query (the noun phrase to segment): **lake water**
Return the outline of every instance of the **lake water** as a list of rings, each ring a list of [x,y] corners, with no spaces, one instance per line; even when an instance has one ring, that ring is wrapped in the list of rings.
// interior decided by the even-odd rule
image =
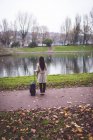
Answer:
[[[84,53],[79,54],[74,53],[76,54],[68,55],[64,54],[54,55],[46,55],[45,57],[45,61],[47,65],[47,70],[48,74],[65,74],[82,73],[89,73],[93,72],[93,53],[84,54]],[[14,56],[16,57],[10,56],[12,57],[0,57],[0,77],[7,77],[24,76],[28,76],[33,75],[33,71],[36,69],[36,65],[38,61],[38,56],[29,56],[31,57],[25,56]]]

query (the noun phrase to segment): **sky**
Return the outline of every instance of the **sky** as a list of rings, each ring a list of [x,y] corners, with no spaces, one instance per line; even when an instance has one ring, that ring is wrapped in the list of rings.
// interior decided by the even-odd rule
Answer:
[[[33,15],[36,19],[39,25],[42,26],[42,25],[47,26],[50,32],[60,32],[60,28],[63,23],[67,17],[71,18],[72,22],[74,22],[75,17],[78,13],[81,17],[86,14],[88,14],[88,16],[90,12],[93,7],[93,0],[0,0],[0,21],[5,18],[10,22],[15,20],[19,12],[27,13]]]

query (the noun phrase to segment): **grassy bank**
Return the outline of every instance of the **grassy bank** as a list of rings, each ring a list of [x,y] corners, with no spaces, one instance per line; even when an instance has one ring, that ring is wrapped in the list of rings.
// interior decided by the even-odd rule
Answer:
[[[5,55],[9,54],[11,55],[12,54],[13,55],[17,53],[21,54],[20,53],[22,54],[23,53],[33,53],[34,52],[35,53],[40,52],[38,53],[42,52],[41,53],[43,52],[48,53],[52,51],[53,52],[87,52],[85,51],[89,52],[87,51],[93,51],[93,45],[89,46],[91,45],[88,46],[82,45],[78,46],[53,46],[50,48],[44,46],[42,47],[27,48],[0,48],[0,55],[4,55],[7,54]]]
[[[56,51],[66,51],[70,52],[71,51],[93,51],[93,46],[89,46],[81,45],[79,46],[57,46],[53,47],[53,50]]]
[[[40,108],[36,110],[21,110],[9,112],[0,112],[0,140],[43,140],[93,140],[93,131],[92,133],[93,127],[93,107],[92,107],[88,105],[83,106],[79,105],[81,106],[70,108],[59,108],[45,109],[41,110]]]
[[[57,87],[60,88],[68,87],[79,86],[93,86],[93,73],[88,74],[86,73],[82,74],[76,74],[60,75],[48,75],[47,80],[47,87],[50,88],[50,87],[57,88]],[[24,76],[22,77],[16,77],[4,78],[0,78],[0,90],[6,90],[21,89],[26,89],[28,88],[30,83],[33,82],[34,78],[33,76]],[[37,89],[38,87],[38,82],[37,84]]]
[[[8,56],[12,55],[12,51],[8,48],[0,47],[0,56]]]
[[[50,48],[44,46],[42,47],[28,48],[12,48],[11,50],[15,52],[15,53],[18,52],[47,52],[48,50],[48,52],[52,50],[52,51],[57,52],[63,51],[63,52],[67,51],[71,52],[69,51],[93,51],[93,46],[87,46],[81,45],[83,46],[79,45],[81,46],[53,46]]]

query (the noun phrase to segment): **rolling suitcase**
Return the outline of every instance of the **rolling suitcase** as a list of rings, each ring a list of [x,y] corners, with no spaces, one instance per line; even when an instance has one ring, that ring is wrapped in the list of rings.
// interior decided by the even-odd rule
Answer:
[[[35,70],[34,73],[34,83],[33,81],[30,85],[30,90],[29,88],[31,96],[35,96],[36,94],[36,87],[35,74]]]

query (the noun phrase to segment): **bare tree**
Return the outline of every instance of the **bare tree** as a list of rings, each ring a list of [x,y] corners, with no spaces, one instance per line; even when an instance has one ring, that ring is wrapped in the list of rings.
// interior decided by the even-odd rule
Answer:
[[[65,23],[65,34],[66,34],[65,38],[65,42],[67,42],[67,44],[70,44],[70,37],[71,25],[71,19],[70,18],[66,18]]]
[[[89,38],[90,40],[91,32],[91,28],[89,24],[89,19],[87,15],[85,15],[83,19],[83,44],[88,44]]]
[[[91,37],[91,41],[93,44],[93,7],[90,12],[91,22],[91,33],[92,31]]]
[[[71,40],[70,38],[71,26],[71,19],[67,17],[65,20],[65,22],[61,27],[61,34],[63,41],[64,39],[64,44],[70,44]]]
[[[32,32],[32,42],[36,43],[37,44],[38,44],[39,32],[40,28],[39,30],[39,26],[36,20],[33,21]]]
[[[92,10],[90,12],[91,22],[93,28],[93,7]]]
[[[19,13],[18,16],[18,25],[19,29],[22,42],[22,47],[24,47],[26,38],[27,35],[29,30],[30,30],[31,24],[32,16],[31,16],[26,13]]]
[[[64,24],[62,24],[60,30],[60,39],[62,44],[65,44],[65,35],[66,37],[65,32],[65,28]]]
[[[41,37],[42,47],[43,45],[43,41],[47,38],[49,38],[49,34],[47,26],[40,26],[40,31]]]
[[[14,21],[13,28],[13,41],[15,42],[19,41],[17,39],[17,25],[16,21]]]
[[[0,26],[1,30],[0,28],[1,31],[0,36],[0,41],[4,46],[8,47],[11,41],[12,32],[6,19],[3,19]]]
[[[61,38],[60,33],[59,33],[53,32],[55,33],[50,33],[50,37],[48,37],[52,40],[53,44],[53,45],[57,45],[58,43],[62,43],[61,40]]]
[[[75,23],[73,31],[74,35],[73,41],[75,41],[72,43],[76,44],[79,43],[79,36],[81,32],[81,18],[78,14],[75,18]]]
[[[12,21],[10,26],[11,30],[11,41],[10,45],[13,45],[11,44],[18,41],[17,38],[17,28],[16,21],[13,22]]]

